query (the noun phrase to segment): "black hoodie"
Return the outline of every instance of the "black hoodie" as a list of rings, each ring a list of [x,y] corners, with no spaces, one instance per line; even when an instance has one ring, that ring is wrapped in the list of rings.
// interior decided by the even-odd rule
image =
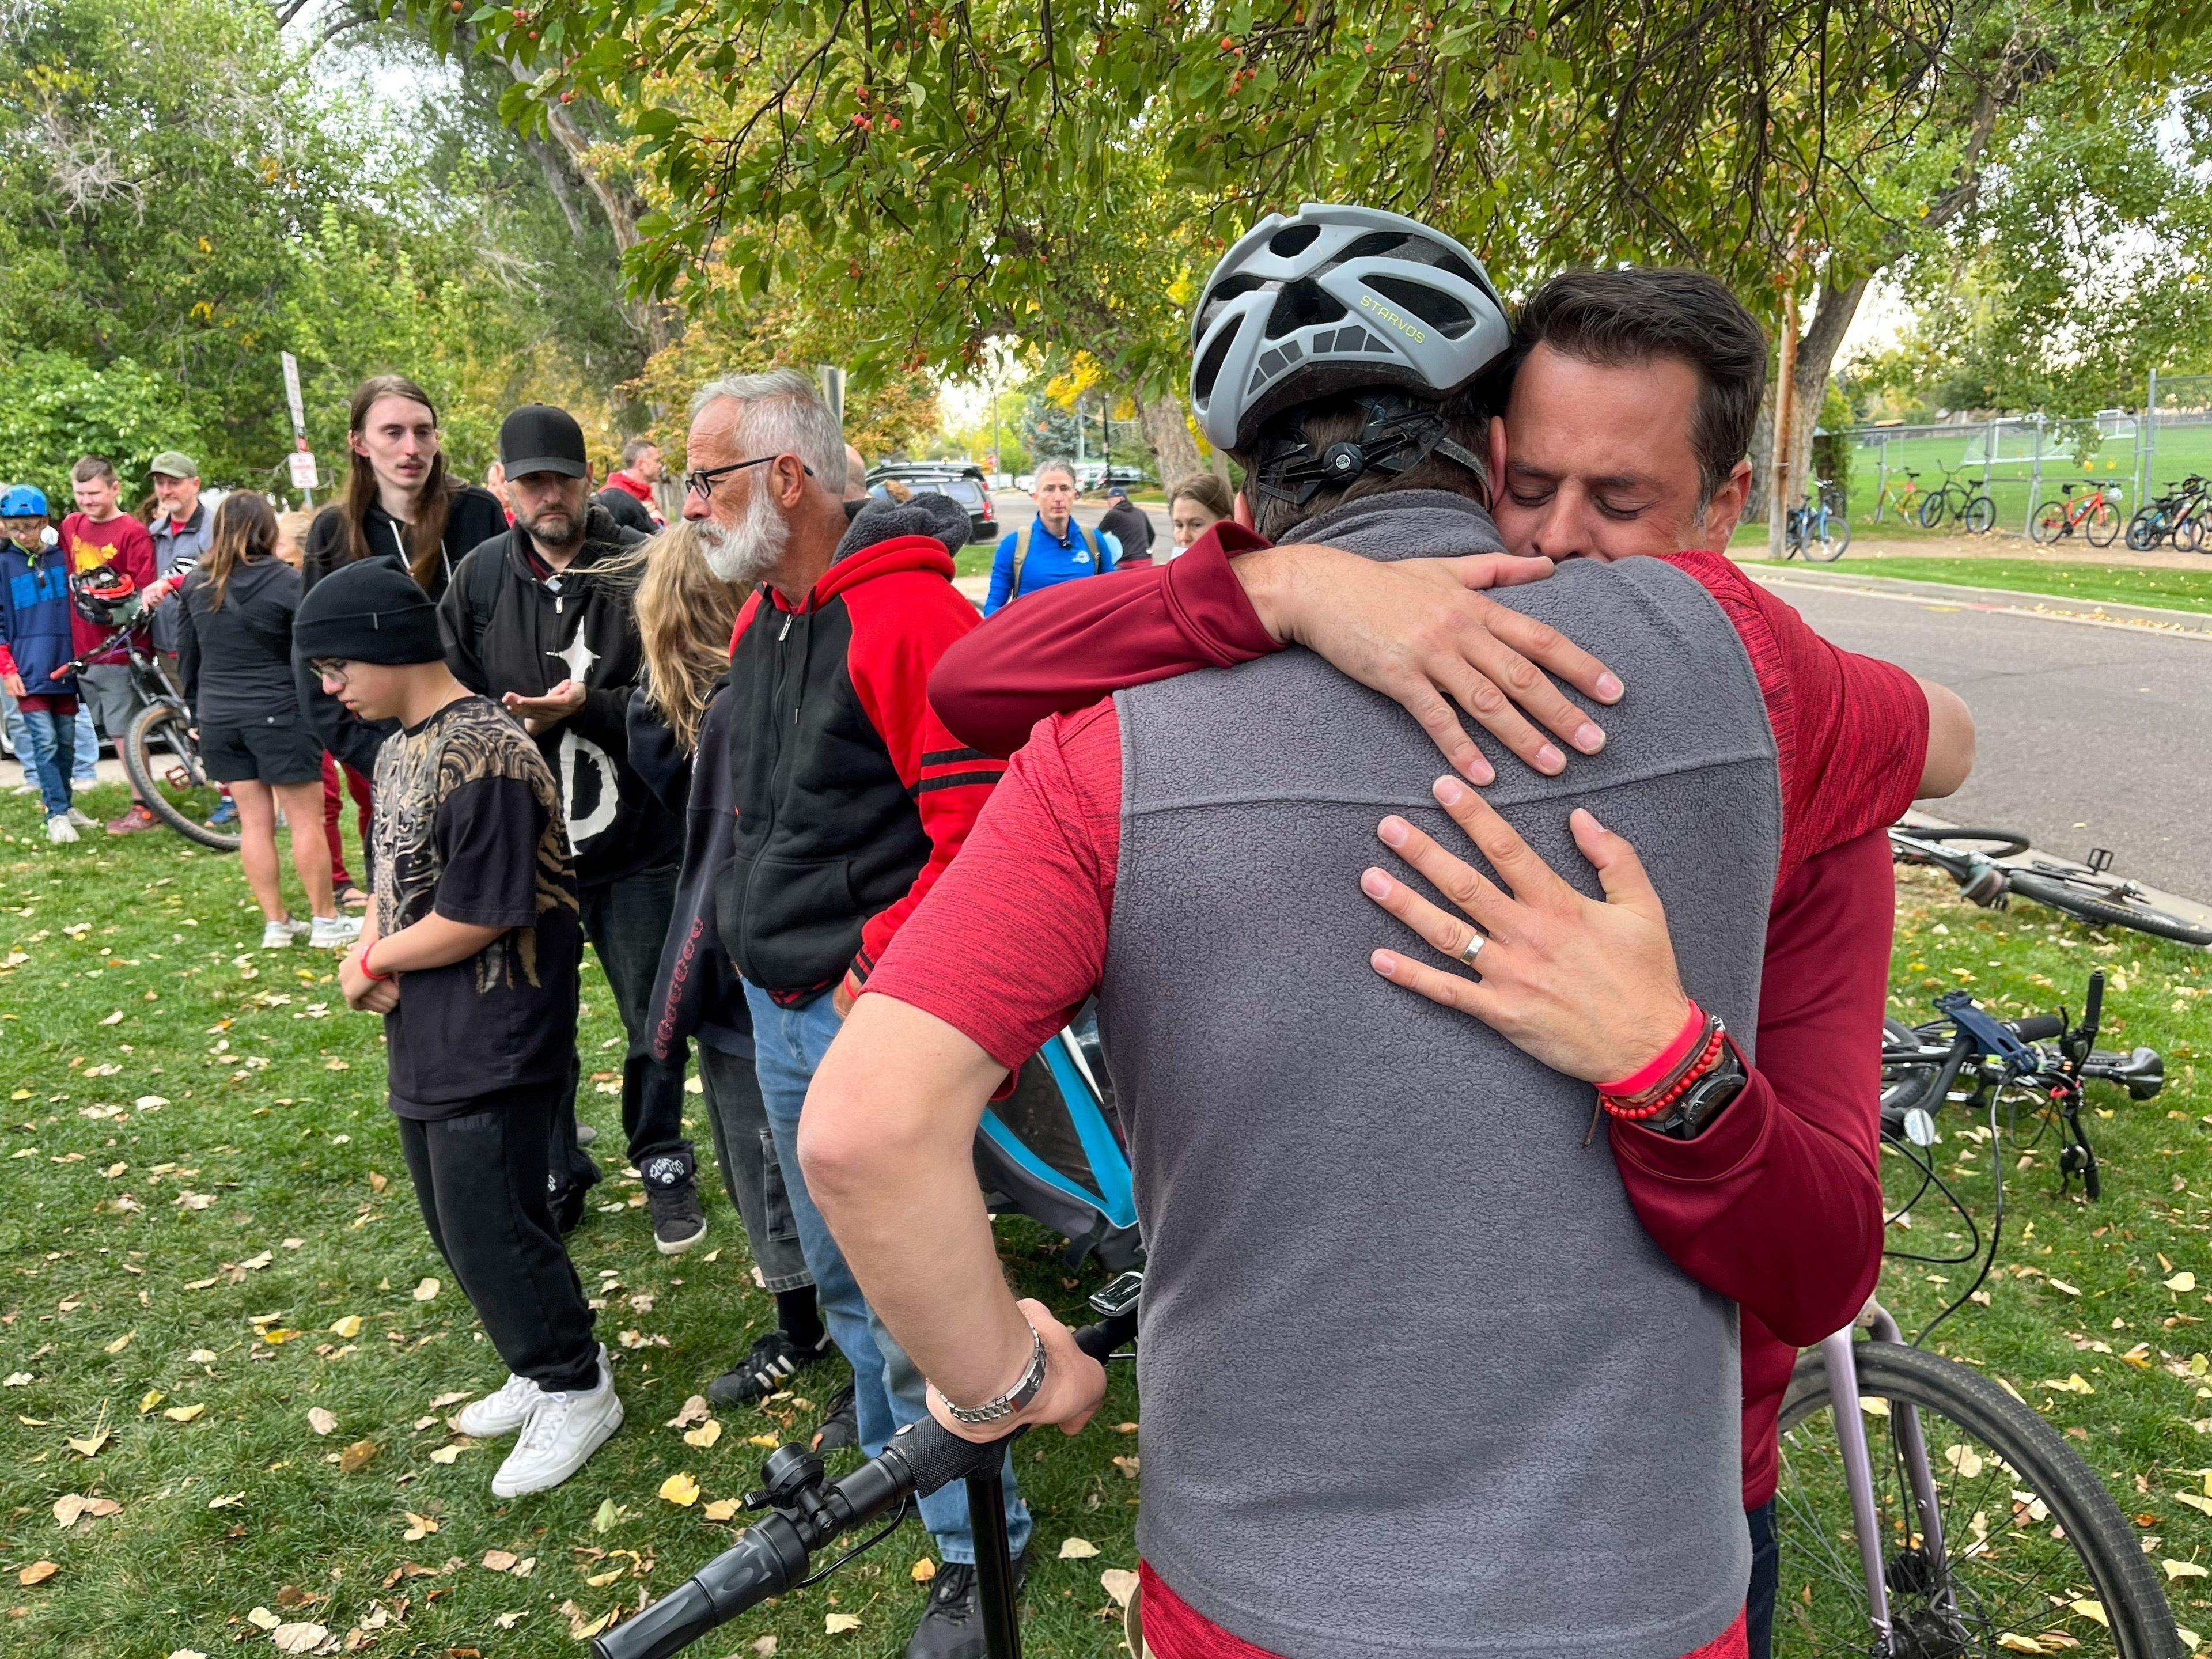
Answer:
[[[495,699],[509,692],[538,697],[566,678],[586,687],[584,706],[536,738],[559,783],[580,885],[600,884],[681,856],[682,826],[629,763],[626,717],[631,690],[644,673],[644,657],[633,605],[636,572],[621,579],[599,576],[593,568],[644,541],[595,505],[587,511],[585,544],[565,571],[551,572],[519,526],[475,547],[459,564],[439,609],[449,666],[465,685]]]

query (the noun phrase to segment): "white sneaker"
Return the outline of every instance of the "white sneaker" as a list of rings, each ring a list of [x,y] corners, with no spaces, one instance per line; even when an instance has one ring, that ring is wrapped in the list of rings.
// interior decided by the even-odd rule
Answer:
[[[537,1382],[511,1373],[504,1385],[492,1395],[464,1406],[454,1419],[459,1431],[474,1438],[489,1438],[511,1433],[521,1427],[542,1392]]]
[[[72,804],[68,811],[67,816],[70,823],[77,829],[86,829],[98,827],[100,821],[85,813]]]
[[[42,793],[42,787],[37,781],[27,779],[15,787],[11,793],[17,795],[27,796],[33,796]]]
[[[51,843],[57,845],[76,843],[80,839],[76,830],[66,814],[55,814],[46,820],[47,838]]]
[[[357,916],[319,916],[313,919],[308,941],[312,948],[333,949],[349,946],[359,939],[363,928],[363,919]]]
[[[289,948],[297,938],[310,932],[310,923],[291,919],[270,921],[266,922],[260,948],[266,950]]]
[[[494,1477],[491,1492],[497,1498],[514,1498],[556,1486],[577,1472],[598,1449],[621,1427],[624,1415],[602,1347],[599,1386],[589,1391],[539,1392],[515,1446]]]

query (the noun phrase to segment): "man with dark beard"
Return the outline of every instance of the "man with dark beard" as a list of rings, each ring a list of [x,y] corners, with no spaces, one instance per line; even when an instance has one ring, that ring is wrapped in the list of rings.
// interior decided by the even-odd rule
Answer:
[[[979,619],[951,586],[952,554],[968,538],[966,509],[940,494],[867,507],[848,525],[843,495],[848,462],[839,426],[806,375],[788,370],[714,380],[693,398],[684,507],[716,576],[755,589],[738,614],[728,695],[745,717],[730,721],[725,761],[735,819],[733,850],[714,878],[711,924],[744,981],[753,1022],[757,1075],[802,1246],[826,1324],[853,1369],[854,1384],[831,1417],[849,1412],[866,1451],[879,1453],[892,1432],[927,1414],[926,1384],[871,1311],[799,1175],[798,1122],[812,1074],[882,952],[958,851],[1003,764],[953,740],[928,705],[925,686],[937,659]],[[943,1559],[908,1659],[979,1659],[984,1649],[975,1590],[975,1542],[964,1492],[956,1485],[920,1504]],[[1006,1467],[1010,1545],[1018,1559],[1031,1528]]]
[[[692,1249],[706,1232],[691,1144],[683,1136],[684,1051],[661,1061],[653,1054],[647,1013],[661,945],[673,907],[682,827],[629,764],[625,719],[630,693],[642,670],[643,654],[632,603],[639,566],[621,556],[644,540],[590,501],[591,476],[581,428],[568,412],[542,404],[519,407],[503,422],[499,440],[515,523],[473,550],[459,564],[439,610],[451,667],[465,685],[500,700],[536,739],[558,782],[577,870],[583,929],[600,958],[629,1037],[621,1095],[629,1157],[643,1178],[657,1249],[670,1255]],[[573,1226],[592,1173],[586,1158],[555,1158],[564,1223]],[[556,1116],[572,1133],[574,1110]]]

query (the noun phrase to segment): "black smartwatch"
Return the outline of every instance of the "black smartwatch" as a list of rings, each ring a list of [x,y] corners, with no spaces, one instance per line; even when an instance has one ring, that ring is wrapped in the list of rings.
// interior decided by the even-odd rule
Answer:
[[[1720,1057],[1711,1070],[1692,1085],[1667,1113],[1640,1126],[1673,1139],[1686,1140],[1696,1138],[1741,1091],[1747,1082],[1747,1073],[1732,1042],[1723,1041]]]

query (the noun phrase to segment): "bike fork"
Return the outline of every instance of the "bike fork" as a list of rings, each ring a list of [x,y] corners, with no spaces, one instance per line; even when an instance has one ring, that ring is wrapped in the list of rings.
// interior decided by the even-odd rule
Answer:
[[[1000,1471],[995,1467],[988,1475],[970,1477],[965,1483],[975,1549],[977,1598],[988,1659],[1021,1659],[1021,1642],[1009,1536],[1006,1521],[1004,1488]]]
[[[1820,1347],[1829,1382],[1832,1413],[1868,1595],[1869,1616],[1877,1638],[1877,1653],[1891,1653],[1893,1632],[1888,1601],[1879,1517],[1874,1490],[1870,1459],[1856,1372],[1853,1325],[1823,1340]]]

